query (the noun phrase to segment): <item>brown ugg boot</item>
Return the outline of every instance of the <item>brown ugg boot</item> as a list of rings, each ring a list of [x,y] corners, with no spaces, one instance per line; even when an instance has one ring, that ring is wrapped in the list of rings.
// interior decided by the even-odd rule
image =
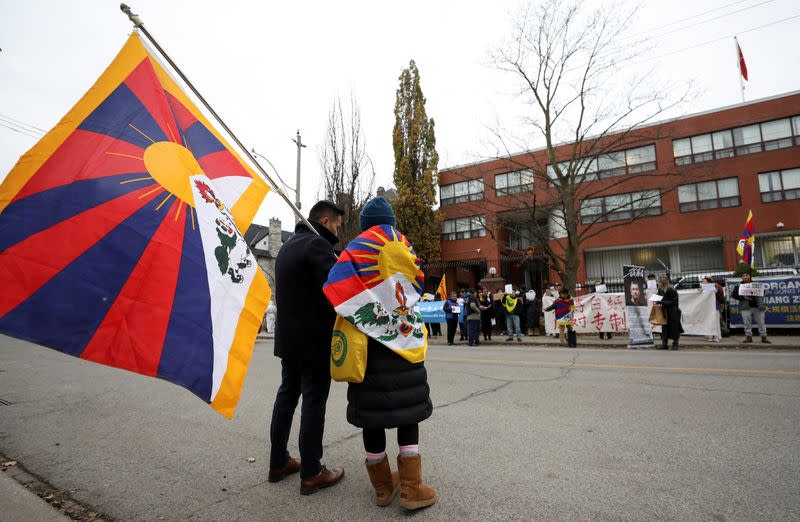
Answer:
[[[365,460],[365,463],[371,483],[375,490],[375,501],[378,506],[383,507],[387,506],[392,503],[399,489],[399,477],[397,472],[391,472],[388,456],[384,456],[382,460],[373,464]]]
[[[413,510],[427,507],[435,503],[437,499],[436,492],[434,489],[422,483],[421,474],[422,470],[421,463],[421,456],[418,454],[404,456],[399,454],[397,458],[399,471],[401,495],[400,496],[400,506],[408,510]]]

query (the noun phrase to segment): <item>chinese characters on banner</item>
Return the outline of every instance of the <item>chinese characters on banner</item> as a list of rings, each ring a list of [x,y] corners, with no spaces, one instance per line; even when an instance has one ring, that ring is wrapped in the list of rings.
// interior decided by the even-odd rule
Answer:
[[[573,327],[577,333],[595,332],[624,332],[627,328],[625,303],[623,294],[595,294],[574,298],[575,307]],[[547,333],[554,333],[558,331],[554,312],[545,312],[545,323]],[[544,309],[551,305],[555,298],[548,296],[543,296]]]

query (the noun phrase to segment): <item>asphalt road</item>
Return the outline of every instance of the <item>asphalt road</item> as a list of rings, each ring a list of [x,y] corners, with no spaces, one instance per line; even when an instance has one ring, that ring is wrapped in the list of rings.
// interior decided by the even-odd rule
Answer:
[[[800,512],[800,352],[572,350],[525,347],[431,347],[427,364],[435,410],[432,418],[420,425],[424,475],[439,492],[440,503],[414,515],[417,520],[799,520]],[[360,432],[345,422],[346,385],[334,383],[328,407],[325,463],[347,467],[342,484],[306,498],[300,495],[297,475],[277,484],[266,483],[268,422],[280,370],[269,341],[258,341],[236,417],[228,422],[186,391],[167,383],[68,357],[57,352],[0,336],[0,451],[47,481],[116,520],[365,520],[407,518],[397,504],[382,509],[370,504],[370,489],[363,461]],[[392,434],[389,453],[397,453]],[[296,455],[296,426],[291,451]]]

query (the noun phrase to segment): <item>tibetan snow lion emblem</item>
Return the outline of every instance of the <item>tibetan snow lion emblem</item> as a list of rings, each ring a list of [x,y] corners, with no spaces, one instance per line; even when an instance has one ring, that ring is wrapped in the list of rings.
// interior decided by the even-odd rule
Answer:
[[[195,184],[199,191],[201,196],[206,203],[214,204],[221,214],[215,219],[216,229],[219,245],[213,250],[221,273],[228,275],[233,283],[242,283],[244,279],[243,271],[252,266],[252,262],[249,249],[240,234],[223,204],[215,195],[213,189],[203,182],[196,179]]]

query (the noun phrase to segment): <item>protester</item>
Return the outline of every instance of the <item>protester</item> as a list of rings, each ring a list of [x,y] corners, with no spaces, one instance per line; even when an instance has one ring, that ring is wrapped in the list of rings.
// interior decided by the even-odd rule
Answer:
[[[545,311],[555,311],[556,322],[558,326],[560,343],[565,344],[565,330],[572,333],[572,314],[575,309],[574,301],[567,288],[562,288],[559,292],[559,296]]]
[[[465,305],[468,309],[467,314],[468,344],[470,346],[477,346],[480,344],[479,337],[481,322],[481,310],[479,302],[472,289],[467,291],[467,296],[465,299]]]
[[[443,308],[445,312],[445,316],[447,327],[447,343],[452,346],[454,343],[454,338],[458,325],[458,320],[461,311],[457,300],[459,295],[454,291],[452,291],[449,299],[444,302]]]
[[[503,305],[505,312],[506,321],[508,329],[506,341],[513,341],[514,334],[516,334],[518,343],[522,341],[521,334],[519,312],[520,304],[517,295],[513,291],[506,295],[503,301]]]
[[[481,321],[481,328],[484,341],[491,341],[492,329],[492,320],[494,317],[494,309],[490,293],[487,291],[480,293]]]
[[[506,333],[508,328],[503,306],[503,302],[505,295],[502,290],[498,289],[492,296],[493,311],[498,332],[502,335]]]
[[[542,313],[542,301],[538,294],[535,291],[531,290],[526,294],[529,298],[529,304],[527,310],[527,317],[528,321],[529,335],[534,336],[538,336],[540,333],[540,320]]]
[[[378,506],[388,506],[397,494],[398,477],[392,474],[386,450],[386,429],[397,428],[399,483],[401,494],[400,506],[410,510],[430,506],[437,501],[436,490],[422,483],[421,457],[419,451],[419,423],[431,416],[433,408],[429,395],[429,387],[424,362],[412,363],[372,337],[368,336],[366,369],[363,383],[348,383],[347,421],[351,424],[362,429],[362,435],[366,456],[365,465],[371,482],[375,490],[375,501]],[[376,225],[395,225],[395,216],[389,203],[382,197],[376,197],[368,202],[360,214],[360,226],[363,232]]]
[[[274,354],[281,359],[281,383],[274,402],[270,431],[271,444],[269,482],[278,482],[288,475],[300,471],[301,493],[306,495],[338,483],[344,475],[344,470],[339,467],[329,470],[322,464],[324,420],[331,379],[329,367],[330,349],[335,313],[322,291],[330,270],[337,260],[333,247],[338,241],[337,234],[345,211],[330,201],[320,201],[311,208],[308,218],[316,233],[301,221],[296,226],[294,235],[281,247],[276,260],[275,275],[275,288],[277,315]],[[301,393],[303,397],[299,433],[300,460],[290,457],[287,447],[293,417]]]
[[[764,315],[766,307],[761,296],[740,296],[740,285],[736,285],[731,296],[740,303],[739,308],[744,324],[745,339],[743,343],[752,343],[752,324],[753,318],[755,318],[762,343],[771,344],[767,337],[767,332],[764,320]],[[741,284],[751,284],[752,281],[750,273],[744,273],[741,279]]]
[[[433,337],[439,337],[442,335],[441,330],[441,323],[437,322],[433,322],[435,323],[431,323],[432,331],[429,331]],[[433,300],[437,302],[441,301],[441,297],[437,294],[438,295],[435,295]]]
[[[468,333],[467,328],[466,318],[468,313],[468,309],[465,290],[461,290],[458,300],[459,305],[461,309],[461,313],[458,318],[459,324],[460,340],[462,341],[467,340]]]
[[[595,293],[601,294],[607,292],[607,287],[603,284],[601,280],[596,280],[594,283],[595,289]],[[604,339],[604,333],[608,341],[612,339],[612,332],[602,332],[602,330],[599,334],[599,339],[602,340]]]
[[[666,350],[668,347],[668,340],[672,339],[672,350],[678,350],[680,334],[684,331],[681,324],[681,311],[679,307],[679,296],[677,292],[670,284],[668,279],[662,276],[657,279],[657,283],[659,287],[658,295],[662,296],[662,300],[653,304],[657,306],[661,306],[666,316],[667,324],[662,326],[662,346],[658,349]]]
[[[723,329],[722,324],[722,314],[725,300],[723,287],[714,281],[711,276],[704,276],[704,284],[713,284],[715,288],[714,292],[715,294],[715,304],[717,319],[720,326],[720,335]],[[709,341],[716,342],[721,342],[720,336],[712,335]]]

